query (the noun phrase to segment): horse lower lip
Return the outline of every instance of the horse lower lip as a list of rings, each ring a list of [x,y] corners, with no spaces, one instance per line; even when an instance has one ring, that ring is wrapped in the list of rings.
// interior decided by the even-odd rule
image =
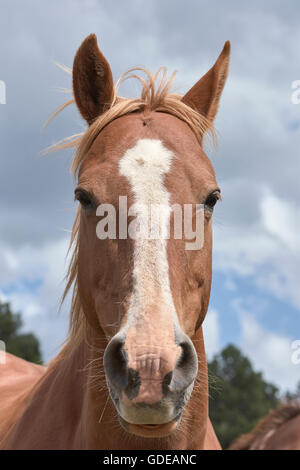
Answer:
[[[148,429],[156,429],[162,427],[160,426],[165,426],[161,424],[138,424],[134,426],[138,426]]]
[[[127,427],[128,431],[139,436],[144,437],[165,437],[169,435],[176,430],[178,424],[178,420],[173,420],[167,423],[161,424],[137,424],[127,423]]]

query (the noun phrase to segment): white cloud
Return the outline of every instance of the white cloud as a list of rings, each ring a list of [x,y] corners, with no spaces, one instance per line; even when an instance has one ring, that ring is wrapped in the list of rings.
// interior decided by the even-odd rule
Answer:
[[[267,193],[264,198],[261,205],[262,213],[263,223],[268,233],[277,237],[279,242],[282,242],[282,245],[287,247],[290,252],[295,254],[300,253],[300,206],[298,206],[294,203],[285,201],[280,199],[271,193]]]
[[[251,209],[249,213],[249,223],[244,222],[242,214],[240,224],[238,219],[232,224],[225,225],[226,216],[226,207],[223,215],[224,223],[215,226],[215,267],[225,272],[233,272],[242,277],[248,276],[259,286],[279,299],[283,299],[300,310],[300,292],[299,288],[300,280],[300,244],[299,240],[300,220],[300,206],[277,196],[268,189],[262,188],[256,193],[260,194],[258,205],[258,217],[251,218]],[[235,201],[233,192],[228,191],[230,211],[234,211],[234,207],[241,207],[240,200]]]
[[[293,351],[291,346],[293,339],[283,335],[267,330],[251,315],[247,313],[242,313],[240,318],[241,328],[241,332],[240,345],[243,351],[251,360],[256,370],[262,371],[266,379],[274,383],[283,391],[289,390],[294,391],[300,379],[300,365],[293,364],[292,359],[292,355]]]
[[[212,359],[213,355],[219,352],[219,322],[218,315],[217,311],[213,309],[209,309],[203,324],[203,331],[205,344],[205,348],[207,359],[210,360]]]
[[[59,346],[64,339],[67,331],[68,319],[68,301],[59,314],[59,304],[64,285],[63,280],[65,269],[65,259],[67,251],[68,240],[64,238],[36,247],[29,246],[12,249],[6,245],[0,273],[1,282],[0,299],[10,301],[14,312],[21,311],[24,324],[23,331],[33,330],[40,340],[44,359],[47,360],[54,356],[58,351]]]

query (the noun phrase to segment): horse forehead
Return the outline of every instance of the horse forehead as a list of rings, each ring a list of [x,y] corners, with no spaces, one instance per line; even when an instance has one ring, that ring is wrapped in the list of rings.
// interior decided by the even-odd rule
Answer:
[[[192,179],[201,179],[201,175],[210,179],[214,179],[214,169],[209,159],[201,147],[195,135],[188,125],[176,117],[165,113],[153,111],[146,115],[141,113],[126,115],[117,119],[104,128],[94,142],[90,150],[82,163],[79,175],[81,179],[94,180],[103,183],[109,177],[111,190],[123,187],[122,175],[120,171],[120,160],[124,159],[125,153],[127,165],[131,165],[131,175],[140,176],[142,172],[149,171],[144,177],[150,179],[163,173],[176,182],[179,175],[182,185],[185,172]],[[138,154],[142,157],[137,162]],[[139,162],[139,167],[135,164]]]
[[[167,148],[160,139],[140,138],[132,148],[126,150],[119,162],[119,168],[120,174],[126,177],[132,185],[137,185],[136,190],[140,190],[142,192],[150,185],[152,190],[158,185],[162,185],[164,176],[170,171],[174,156],[174,152]]]

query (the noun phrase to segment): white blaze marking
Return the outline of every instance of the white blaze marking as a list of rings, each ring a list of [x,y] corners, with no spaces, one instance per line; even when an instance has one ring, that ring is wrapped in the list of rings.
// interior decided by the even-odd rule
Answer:
[[[161,227],[168,231],[171,208],[170,203],[170,196],[164,184],[164,177],[170,170],[174,153],[165,147],[160,140],[148,139],[140,139],[133,148],[127,150],[119,163],[120,173],[128,179],[133,193],[136,206],[136,212],[139,223],[147,223],[151,204],[157,204],[162,205],[164,209],[161,214]],[[152,302],[159,301],[168,306],[175,323],[178,322],[170,287],[169,270],[166,246],[167,242],[165,238],[151,239],[147,238],[137,238],[134,243],[133,291],[130,301],[127,326],[139,318],[139,314]]]

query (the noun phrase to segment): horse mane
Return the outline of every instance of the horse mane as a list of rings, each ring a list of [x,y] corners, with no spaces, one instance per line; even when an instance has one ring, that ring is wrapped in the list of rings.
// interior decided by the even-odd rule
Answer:
[[[257,426],[250,433],[241,435],[229,446],[229,450],[262,450],[269,438],[277,431],[279,427],[300,414],[300,401],[296,399],[291,401],[280,404],[276,409],[269,412],[267,416],[260,420]]]
[[[216,138],[213,123],[204,116],[185,104],[182,100],[182,95],[169,92],[175,76],[175,71],[168,80],[166,68],[162,66],[153,76],[147,69],[138,67],[129,70],[121,76],[114,86],[114,95],[111,105],[82,133],[73,135],[62,140],[48,148],[47,152],[74,147],[76,151],[71,166],[71,172],[75,178],[78,174],[82,163],[88,151],[103,128],[119,117],[140,111],[145,113],[155,111],[170,114],[185,122],[191,129],[201,144],[204,134],[209,132],[215,143]],[[80,216],[80,207],[79,205],[72,230],[68,253],[72,253],[66,276],[66,286],[62,298],[62,303],[73,286],[70,314],[69,332],[64,347],[56,359],[61,358],[74,350],[87,335],[88,327],[80,302],[77,280]],[[137,79],[141,85],[141,94],[139,98],[126,98],[118,96],[118,89],[126,79]],[[47,124],[68,106],[75,102],[74,97],[57,108],[48,120]],[[61,66],[62,70],[72,73],[67,67]],[[136,73],[145,74],[144,78]]]

